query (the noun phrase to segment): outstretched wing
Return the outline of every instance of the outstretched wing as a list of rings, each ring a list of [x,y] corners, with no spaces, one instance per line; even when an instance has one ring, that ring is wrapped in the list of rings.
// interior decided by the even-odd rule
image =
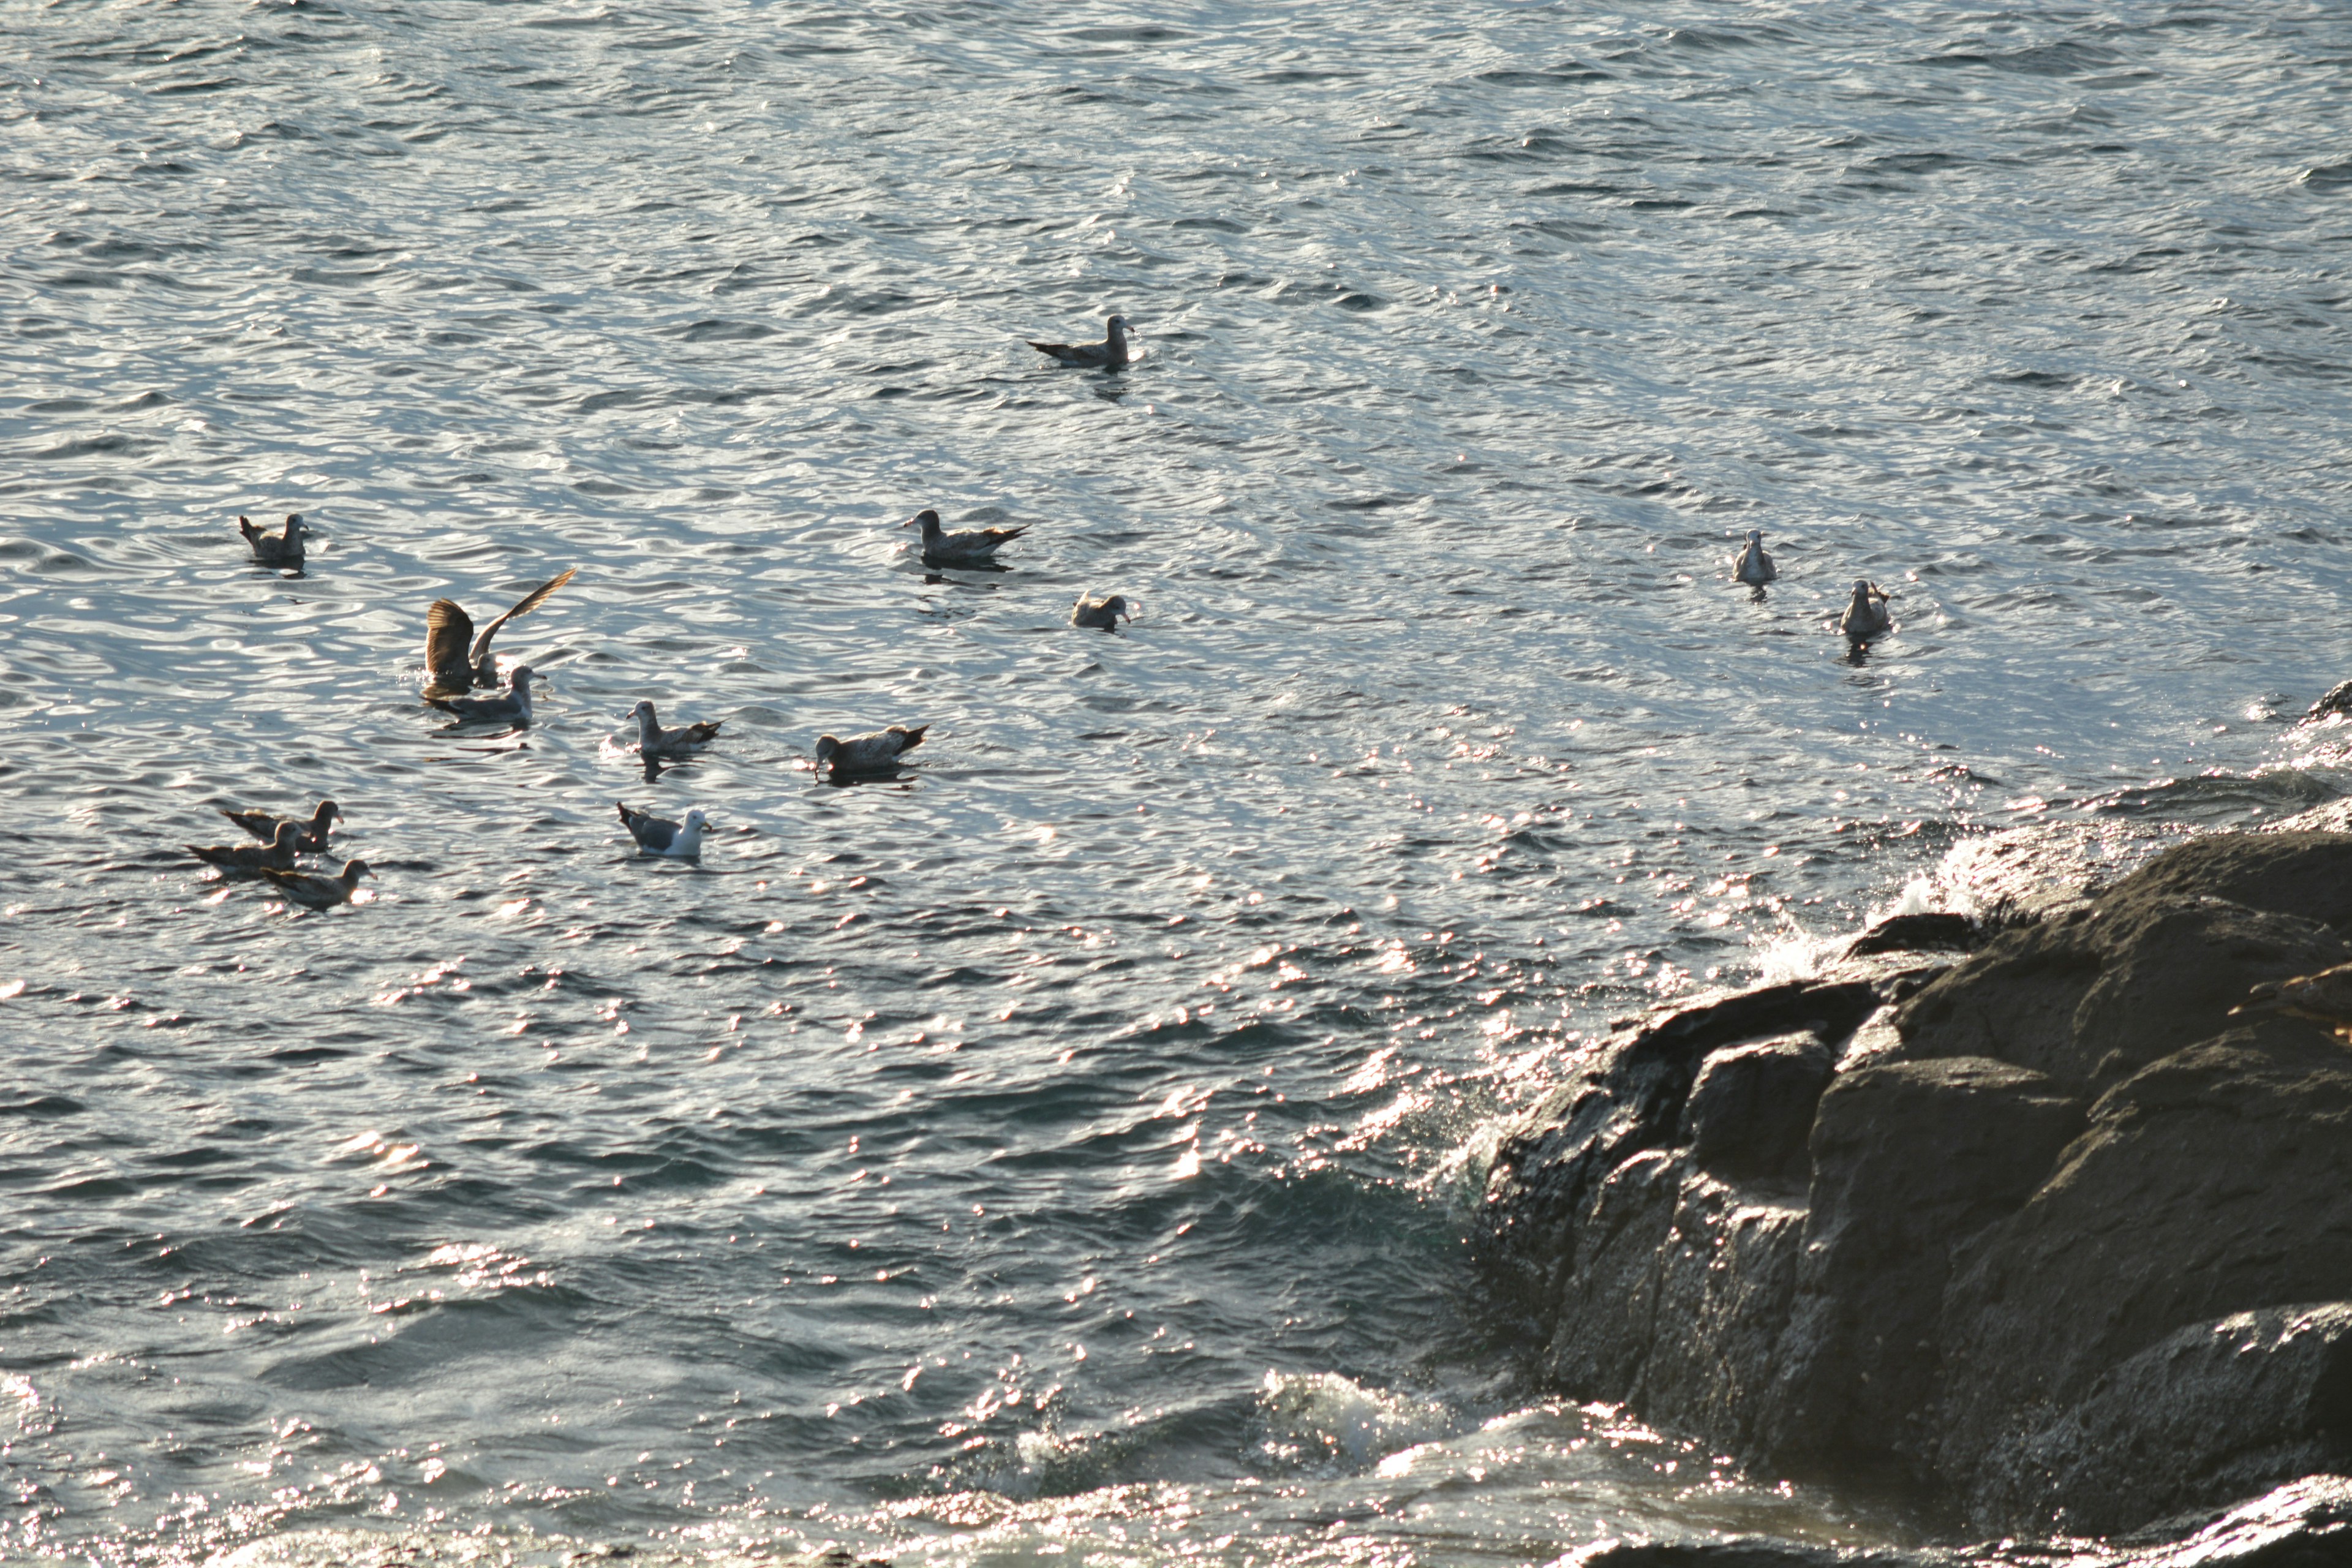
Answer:
[[[468,668],[467,647],[473,635],[472,622],[462,607],[451,599],[436,600],[428,608],[425,655],[428,671],[435,675]]]
[[[532,590],[510,608],[488,624],[472,642],[468,662],[478,667],[488,651],[492,638],[507,622],[530,613],[572,579],[576,572],[576,568],[570,568]]]

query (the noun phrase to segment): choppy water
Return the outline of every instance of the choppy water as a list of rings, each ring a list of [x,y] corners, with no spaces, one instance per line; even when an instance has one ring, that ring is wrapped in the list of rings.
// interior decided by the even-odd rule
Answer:
[[[1546,1561],[1600,1538],[1753,1530],[1836,1541],[1902,1536],[1906,1522],[1750,1482],[1605,1415],[1543,1403],[1479,1323],[1460,1245],[1491,1128],[1610,1017],[1853,926],[1980,828],[2084,814],[2116,854],[2336,794],[2335,751],[2300,751],[2284,722],[2345,673],[2350,18],[2318,5],[1307,5],[15,4],[0,8],[0,737],[13,850],[0,868],[0,1462],[8,1555],[170,1561],[251,1542],[268,1560],[335,1561],[354,1527],[424,1543],[656,1540],[709,1554],[814,1542],[974,1563],[1079,1553],[1284,1563]],[[423,606],[446,592],[483,615],[566,564],[578,580],[499,640],[552,679],[527,747],[442,734],[417,701]],[[226,836],[214,807],[326,795],[380,877],[373,902],[308,917],[198,875],[177,847]],[[919,507],[1034,527],[998,575],[923,574],[889,525]],[[912,783],[827,790],[797,765],[817,731],[929,721]],[[609,738],[636,697],[729,726],[711,755],[648,784]],[[633,860],[611,805],[705,805],[723,829],[698,868]],[[1054,371],[1018,339],[1085,335],[1111,309],[1138,321],[1149,357],[1123,379]],[[1826,626],[1856,574],[1896,588],[1901,634],[1855,664]],[[250,566],[231,519],[302,510],[321,537],[299,580]],[[1117,638],[1060,624],[1081,586],[1141,595],[1146,616]],[[1760,602],[1724,581],[1734,537],[1765,528],[1785,578]]]

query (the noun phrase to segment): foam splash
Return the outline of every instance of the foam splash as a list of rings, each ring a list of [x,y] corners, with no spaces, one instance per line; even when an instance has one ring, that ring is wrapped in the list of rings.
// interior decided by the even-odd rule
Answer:
[[[1267,1430],[1262,1451],[1288,1464],[1312,1464],[1319,1459],[1361,1469],[1395,1452],[1452,1436],[1462,1425],[1455,1414],[1438,1403],[1367,1388],[1336,1373],[1286,1374],[1269,1371],[1261,1388],[1261,1405]]]

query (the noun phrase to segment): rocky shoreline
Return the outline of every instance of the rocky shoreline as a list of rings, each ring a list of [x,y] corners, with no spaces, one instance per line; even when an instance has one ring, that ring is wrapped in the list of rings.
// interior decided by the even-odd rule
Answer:
[[[2257,832],[2196,838],[2102,889],[2082,875],[2042,876],[2029,840],[2011,845],[2005,887],[1979,915],[1898,916],[1859,939],[1817,977],[1711,997],[1622,1027],[1512,1129],[1490,1170],[1476,1244],[1497,1301],[1527,1320],[1540,1378],[1570,1397],[1612,1402],[1735,1457],[1751,1471],[1895,1492],[1949,1522],[1956,1537],[2007,1537],[2002,1561],[2054,1561],[2014,1542],[2107,1540],[2094,1562],[2352,1563],[2352,1049],[2330,1023],[2249,1003],[2256,986],[2352,963],[2352,835],[2340,805]],[[1759,1544],[1752,1548],[1619,1547],[1594,1563],[1785,1562],[1819,1555]]]

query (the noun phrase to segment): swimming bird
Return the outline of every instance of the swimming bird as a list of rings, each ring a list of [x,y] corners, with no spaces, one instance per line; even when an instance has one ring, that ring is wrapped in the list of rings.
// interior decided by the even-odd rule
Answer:
[[[723,721],[700,721],[667,729],[659,724],[652,701],[640,700],[630,711],[639,729],[639,751],[645,757],[673,757],[688,755],[709,743],[716,737]]]
[[[281,535],[272,535],[251,522],[247,517],[240,514],[237,521],[240,531],[252,551],[255,562],[261,564],[299,566],[304,561],[304,539],[309,531],[299,514],[290,514],[286,518]]]
[[[929,726],[908,727],[894,725],[881,731],[864,733],[843,739],[828,734],[819,736],[814,755],[816,768],[841,773],[878,773],[893,770],[903,754],[920,745]]]
[[[292,868],[296,864],[297,840],[302,830],[299,823],[279,822],[270,843],[209,846],[185,846],[189,852],[203,861],[229,869],[253,871]]]
[[[1099,343],[1068,344],[1028,341],[1030,346],[1068,366],[1118,371],[1126,368],[1133,360],[1126,342],[1129,328],[1122,316],[1113,315],[1108,318],[1106,339]]]
[[[1862,644],[1889,633],[1893,624],[1885,603],[1891,596],[1868,580],[1857,579],[1854,584],[1851,599],[1839,622],[1840,629],[1851,643]]]
[[[1777,580],[1777,568],[1770,554],[1764,549],[1762,531],[1752,530],[1747,531],[1745,546],[1735,561],[1735,577],[1739,582],[1752,586],[1760,587]]]
[[[509,620],[527,615],[573,577],[577,568],[570,568],[530,592],[476,635],[469,616],[454,600],[436,599],[428,608],[425,656],[431,688],[445,691],[463,691],[478,688],[496,689],[499,684],[490,644],[499,630]]]
[[[688,809],[681,822],[672,822],[630,808],[624,803],[615,803],[619,816],[638,845],[641,853],[684,858],[698,857],[702,835],[709,824],[699,807]]]
[[[505,692],[490,697],[426,698],[427,704],[453,716],[458,723],[508,722],[520,726],[532,723],[530,684],[535,677],[530,666],[517,666],[511,673],[511,687]]]
[[[1028,531],[1026,527],[943,531],[938,512],[927,508],[898,526],[920,528],[922,561],[928,565],[981,564],[989,563],[999,549]]]
[[[327,847],[331,822],[343,816],[333,800],[322,800],[309,820],[281,817],[265,811],[222,809],[222,815],[254,837],[265,840],[273,840],[280,825],[292,825],[296,829],[295,849],[301,853],[323,853]]]
[[[1074,605],[1069,619],[1072,625],[1091,629],[1116,630],[1121,615],[1132,620],[1133,611],[1124,595],[1114,594],[1100,599],[1090,599],[1082,592]]]
[[[289,899],[317,908],[351,901],[361,878],[372,874],[364,860],[348,859],[339,874],[334,876],[266,868],[263,874]]]

